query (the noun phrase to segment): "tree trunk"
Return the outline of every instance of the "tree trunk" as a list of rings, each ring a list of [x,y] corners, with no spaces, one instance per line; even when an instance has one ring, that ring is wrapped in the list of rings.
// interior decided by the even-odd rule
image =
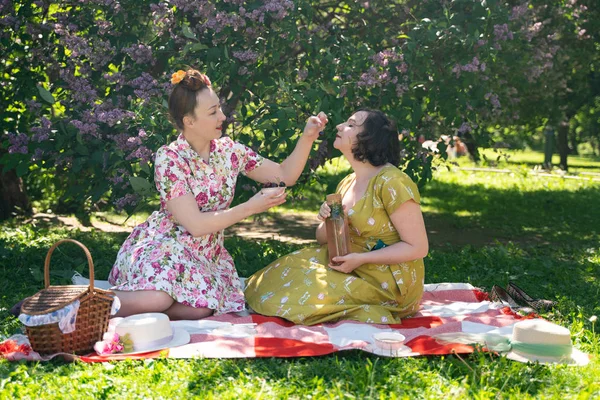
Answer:
[[[568,121],[563,121],[559,123],[558,130],[557,144],[558,150],[560,157],[560,168],[565,171],[568,171],[568,164],[567,160],[569,151],[568,140],[569,125]]]
[[[0,204],[0,220],[6,220],[17,214],[28,215],[32,215],[32,209],[28,197],[25,192],[22,180],[21,178],[17,177],[16,172],[12,170],[5,172],[0,168],[0,191],[1,195]]]
[[[545,140],[544,155],[544,159],[543,168],[546,170],[552,170],[552,156],[554,151],[555,135],[554,130],[552,126],[548,125],[544,131]]]
[[[578,155],[579,136],[575,131],[575,129],[572,129],[569,135],[570,149],[570,154],[574,155]]]

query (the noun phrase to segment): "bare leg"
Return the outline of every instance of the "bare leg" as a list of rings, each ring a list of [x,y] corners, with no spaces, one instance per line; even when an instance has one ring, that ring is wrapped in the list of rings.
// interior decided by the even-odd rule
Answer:
[[[196,308],[191,306],[187,306],[177,302],[174,302],[165,312],[169,316],[170,320],[196,320],[204,318],[212,315],[214,310],[206,308]]]
[[[115,316],[118,317],[125,317],[136,314],[151,312],[164,312],[176,302],[170,295],[163,291],[152,290],[132,291],[120,291],[114,290],[115,293],[121,302],[121,308]]]

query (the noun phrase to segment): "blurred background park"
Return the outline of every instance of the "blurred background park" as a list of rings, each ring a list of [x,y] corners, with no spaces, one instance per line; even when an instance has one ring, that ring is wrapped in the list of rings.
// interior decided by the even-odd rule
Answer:
[[[600,311],[600,3],[595,0],[538,1],[402,0],[373,1],[283,0],[129,0],[27,1],[1,0],[0,5],[0,189],[0,334],[3,338],[19,330],[19,322],[7,313],[11,305],[41,288],[43,259],[49,246],[62,237],[73,237],[87,245],[94,256],[97,279],[105,279],[129,230],[159,207],[153,180],[153,152],[176,137],[166,109],[171,73],[190,65],[209,75],[219,94],[227,120],[226,134],[278,162],[290,154],[308,116],[324,110],[329,116],[330,124],[316,144],[299,183],[289,190],[291,199],[283,206],[228,229],[226,245],[243,277],[291,250],[312,242],[318,206],[350,168],[331,147],[335,126],[361,107],[379,108],[397,120],[403,147],[401,167],[419,184],[431,248],[426,264],[426,282],[469,282],[484,289],[513,280],[534,296],[558,301],[558,306],[545,317],[570,328],[577,346],[596,357],[588,367],[579,369],[516,364],[480,353],[465,359],[459,357],[389,360],[359,353],[311,359],[281,360],[164,360],[98,365],[0,363],[1,397],[80,396],[83,382],[102,398],[116,397],[124,390],[136,397],[166,397],[207,393],[223,398],[290,397],[414,397],[594,397],[600,395],[599,339],[594,318]],[[67,283],[74,272],[86,273],[85,256],[68,247],[53,256],[52,282]],[[257,188],[253,182],[240,177],[235,202],[244,201]]]

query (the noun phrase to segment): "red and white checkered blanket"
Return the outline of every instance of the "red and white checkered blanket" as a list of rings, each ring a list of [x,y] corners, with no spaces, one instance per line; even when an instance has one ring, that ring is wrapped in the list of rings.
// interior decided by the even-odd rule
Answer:
[[[379,325],[348,321],[307,326],[297,325],[276,317],[267,317],[256,314],[228,314],[195,321],[172,321],[173,328],[182,328],[190,332],[191,342],[180,347],[138,355],[125,356],[116,354],[108,357],[92,355],[78,357],[68,356],[87,362],[94,362],[132,358],[152,358],[162,356],[177,358],[190,358],[194,357],[215,358],[292,357],[325,355],[339,351],[357,349],[384,356],[403,357],[425,355],[440,355],[456,353],[469,353],[474,350],[471,346],[459,344],[440,344],[432,337],[437,334],[461,332],[470,333],[498,333],[510,337],[514,323],[523,318],[508,309],[488,301],[487,294],[469,284],[457,283],[426,284],[420,311],[413,317],[404,319],[401,324]],[[14,335],[12,348],[6,348],[7,341],[0,345],[0,354],[9,359],[48,360],[56,355],[43,357],[32,351],[27,352],[27,338],[22,335]],[[374,342],[373,335],[379,332],[398,332],[405,336],[406,340],[401,348],[396,350],[383,349]]]

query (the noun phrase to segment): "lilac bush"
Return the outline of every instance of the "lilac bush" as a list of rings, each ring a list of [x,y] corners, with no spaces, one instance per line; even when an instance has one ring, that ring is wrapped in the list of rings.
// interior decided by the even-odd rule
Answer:
[[[169,78],[174,71],[190,65],[207,73],[218,90],[228,119],[228,134],[277,161],[289,154],[307,116],[320,110],[328,113],[333,126],[359,107],[378,107],[396,119],[403,132],[405,169],[422,184],[431,178],[431,157],[419,149],[415,136],[435,138],[442,134],[473,135],[480,138],[490,125],[539,125],[555,112],[573,112],[553,103],[555,97],[586,86],[584,77],[598,57],[594,52],[598,5],[570,0],[564,5],[547,5],[543,1],[477,2],[468,1],[342,2],[274,0],[97,0],[20,2],[0,0],[0,42],[5,50],[1,61],[5,72],[0,78],[1,110],[3,123],[1,163],[31,181],[39,174],[52,175],[57,195],[77,208],[106,199],[116,207],[130,210],[142,199],[153,194],[153,151],[176,136],[167,118],[166,101],[171,87]],[[331,127],[316,145],[303,182],[311,180],[313,170],[333,156]]]

